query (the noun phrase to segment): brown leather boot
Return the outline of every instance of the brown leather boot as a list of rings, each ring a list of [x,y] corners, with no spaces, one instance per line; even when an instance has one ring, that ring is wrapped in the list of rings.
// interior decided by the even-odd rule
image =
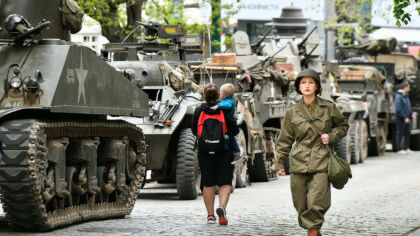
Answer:
[[[307,236],[321,236],[320,230],[318,229],[309,229],[308,232]]]

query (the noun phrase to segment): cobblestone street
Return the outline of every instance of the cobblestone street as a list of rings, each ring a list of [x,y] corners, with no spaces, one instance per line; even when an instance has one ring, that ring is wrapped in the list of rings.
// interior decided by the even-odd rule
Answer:
[[[125,219],[111,220],[81,224],[53,231],[42,235],[107,235],[111,234],[124,235],[305,235],[306,231],[299,228],[297,221],[297,215],[293,206],[289,186],[289,176],[267,183],[254,183],[249,187],[235,190],[231,197],[227,211],[229,226],[209,225],[205,222],[206,215],[202,197],[192,201],[181,201],[177,199],[176,192],[172,185],[166,185],[148,184],[141,194],[131,215]],[[412,230],[411,235],[419,235],[419,230],[415,230],[420,224],[420,152],[409,155],[399,156],[393,153],[386,153],[384,157],[369,158],[364,164],[352,165],[353,177],[343,190],[332,190],[332,206],[326,215],[326,221],[322,229],[323,235],[401,235]],[[13,232],[3,222],[0,230],[0,234],[21,235]]]

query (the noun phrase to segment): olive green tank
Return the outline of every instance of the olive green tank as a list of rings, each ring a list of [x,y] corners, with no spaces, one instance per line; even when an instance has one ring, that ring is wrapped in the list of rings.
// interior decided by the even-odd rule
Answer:
[[[137,193],[145,177],[146,147],[143,131],[135,125],[122,121],[107,120],[107,115],[144,117],[148,115],[147,95],[128,78],[104,61],[88,48],[74,45],[68,41],[69,31],[79,29],[80,12],[75,10],[69,18],[63,18],[64,4],[72,4],[73,10],[78,6],[71,0],[30,0],[22,1],[0,0],[1,27],[0,38],[0,71],[2,82],[0,86],[0,151],[1,155],[0,168],[1,200],[8,224],[20,231],[44,231],[71,224],[93,220],[120,218],[130,214],[136,200]]]

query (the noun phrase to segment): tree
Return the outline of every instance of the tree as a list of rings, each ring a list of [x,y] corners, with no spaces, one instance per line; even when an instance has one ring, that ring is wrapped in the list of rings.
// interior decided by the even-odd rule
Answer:
[[[182,23],[186,33],[191,34],[200,34],[204,32],[207,32],[206,25],[202,25],[195,23],[186,24],[186,16],[184,16],[184,5],[172,0],[150,0],[145,3],[145,15],[151,20],[159,22],[163,22],[163,17],[165,16],[171,24]],[[211,37],[212,52],[220,51],[221,41],[220,36],[223,31],[222,26],[222,22],[229,22],[230,17],[234,15],[239,11],[240,7],[238,4],[241,0],[236,0],[237,5],[232,3],[228,4],[222,4],[222,0],[200,0],[202,8],[208,6],[211,10],[211,15],[209,20],[210,24],[209,29]],[[225,37],[225,43],[230,43],[230,36]],[[225,14],[222,18],[222,8]]]
[[[99,22],[101,26],[103,35],[111,42],[120,42],[137,26],[136,21],[143,21],[142,10],[148,20],[163,23],[166,16],[170,24],[175,24],[180,23],[184,26],[184,31],[189,34],[196,34],[206,32],[206,26],[195,23],[191,24],[186,24],[186,18],[184,15],[184,6],[181,1],[169,0],[78,0],[78,4],[84,11],[88,15]],[[214,23],[210,25],[210,33],[213,35],[217,33],[220,35],[222,31],[221,25],[223,21],[228,22],[230,17],[238,12],[239,8],[233,4],[225,4],[221,5],[221,0],[200,0],[202,5],[214,6],[212,9],[212,16],[210,20],[215,19]],[[226,16],[222,18],[216,18],[218,12],[220,15],[221,9],[225,10]],[[220,48],[220,36],[217,40],[213,40],[212,44]],[[127,41],[135,42],[138,35],[135,33]],[[235,0],[238,4],[240,0]],[[218,2],[218,4],[213,4]],[[229,37],[227,41],[229,42]]]
[[[137,26],[136,21],[141,21],[142,15],[142,8],[146,0],[78,0],[79,5],[87,15],[93,18],[99,22],[101,26],[103,35],[111,42],[121,42],[132,29]],[[135,41],[135,34],[127,40],[131,41]]]
[[[325,28],[327,29],[336,31],[336,35],[335,38],[338,44],[346,45],[354,43],[354,40],[363,36],[372,31],[373,27],[370,21],[372,17],[370,10],[372,5],[372,0],[327,0],[326,5],[335,4],[335,15],[329,18],[325,23]]]
[[[412,14],[409,12],[408,8],[410,8],[410,6],[415,8],[415,11],[417,11],[417,14],[420,15],[420,0],[394,0],[393,15],[396,20],[396,24],[399,28],[403,24],[407,25],[411,20],[411,18]]]

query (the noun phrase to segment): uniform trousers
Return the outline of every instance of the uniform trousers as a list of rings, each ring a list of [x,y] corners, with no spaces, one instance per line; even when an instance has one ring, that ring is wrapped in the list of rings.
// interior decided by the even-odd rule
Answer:
[[[307,229],[320,229],[324,221],[324,216],[331,204],[331,198],[330,183],[328,179],[327,173],[291,173],[290,176],[292,197],[294,206],[298,213],[298,222],[301,227]]]

